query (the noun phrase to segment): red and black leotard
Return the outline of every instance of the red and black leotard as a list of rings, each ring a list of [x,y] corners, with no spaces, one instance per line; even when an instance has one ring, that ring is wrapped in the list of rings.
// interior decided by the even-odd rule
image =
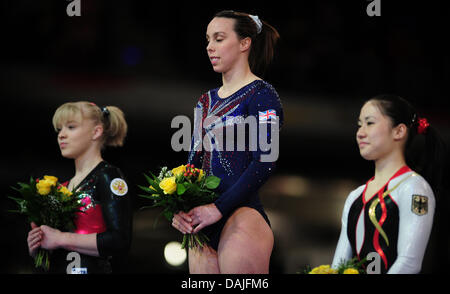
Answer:
[[[132,215],[131,198],[128,192],[128,187],[121,171],[117,168],[102,160],[75,189],[81,192],[80,199],[84,205],[82,212],[78,213],[75,223],[76,229],[73,233],[84,234],[88,234],[97,233],[97,248],[100,256],[97,257],[80,254],[81,258],[80,268],[87,268],[87,273],[108,273],[112,272],[112,265],[115,259],[126,255],[131,244],[132,230]],[[72,260],[65,260],[69,251],[63,250],[57,250],[57,258],[52,257],[50,263],[51,271],[65,273],[68,265]]]

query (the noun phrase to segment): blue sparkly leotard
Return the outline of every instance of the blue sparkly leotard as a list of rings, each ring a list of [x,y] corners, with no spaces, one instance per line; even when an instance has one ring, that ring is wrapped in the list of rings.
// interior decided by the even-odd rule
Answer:
[[[228,97],[222,99],[218,95],[218,88],[209,91],[200,97],[195,111],[194,134],[192,138],[188,162],[202,168],[207,175],[214,175],[222,179],[217,191],[220,195],[214,203],[222,214],[222,218],[216,223],[204,228],[203,231],[210,239],[209,245],[217,251],[221,232],[227,220],[238,207],[251,207],[258,211],[270,226],[269,220],[258,197],[258,190],[266,181],[275,168],[275,163],[278,156],[278,132],[283,122],[283,111],[279,97],[273,86],[262,80],[255,80]],[[264,148],[260,138],[265,139],[267,144],[271,144],[268,148]],[[241,139],[244,133],[245,140]],[[251,120],[255,122],[252,126]]]

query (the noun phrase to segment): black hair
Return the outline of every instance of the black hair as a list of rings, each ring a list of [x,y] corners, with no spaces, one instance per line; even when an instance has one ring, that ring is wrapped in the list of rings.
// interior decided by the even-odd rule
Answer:
[[[428,126],[420,135],[418,131],[421,118],[413,106],[406,100],[400,96],[388,94],[384,94],[373,97],[366,102],[373,101],[379,108],[382,114],[390,118],[392,122],[393,127],[397,126],[402,123],[406,125],[408,129],[408,136],[405,145],[405,156],[406,164],[425,178],[432,188],[436,196],[443,193],[443,182],[446,164],[448,150],[446,145],[431,122]]]
[[[262,26],[261,30],[258,34],[258,27],[255,21],[250,16],[250,14],[241,12],[237,12],[230,10],[226,10],[216,13],[214,17],[221,17],[235,19],[234,30],[241,39],[251,37],[252,43],[249,55],[249,65],[252,72],[259,76],[264,76],[266,70],[273,58],[275,45],[280,36],[276,29],[261,19]]]

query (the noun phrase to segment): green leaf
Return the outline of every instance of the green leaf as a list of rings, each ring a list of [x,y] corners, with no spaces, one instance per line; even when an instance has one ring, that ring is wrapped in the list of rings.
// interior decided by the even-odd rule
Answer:
[[[157,175],[156,177],[150,170],[149,173],[153,178],[155,181],[157,179]]]
[[[155,178],[153,180],[148,176],[144,173],[143,175],[144,175],[150,185],[154,188],[156,192],[162,193],[163,190],[159,187],[159,181],[153,174],[151,175]],[[150,187],[149,189],[151,190]]]
[[[18,209],[17,212],[22,213],[26,213],[27,209],[26,211],[26,201],[23,199],[17,198],[10,196],[7,197],[15,201],[19,207],[19,211]]]
[[[153,200],[157,200],[161,197],[158,195],[159,196],[150,195],[138,194],[139,197],[145,198]]]
[[[205,186],[210,189],[214,189],[218,187],[220,183],[220,178],[219,178],[215,176],[208,176],[205,181]]]
[[[164,210],[163,214],[166,218],[167,220],[172,221],[173,216],[173,212],[170,211],[166,209],[167,210]]]
[[[7,210],[7,212],[12,213],[17,213],[21,214],[21,211],[19,210]]]
[[[138,185],[139,188],[145,191],[145,192],[152,193],[152,191],[155,192],[155,191],[149,188],[144,186]]]
[[[183,195],[185,193],[186,189],[185,185],[182,183],[178,184],[177,185],[177,194],[179,195]]]
[[[149,184],[154,187],[159,185],[156,182],[156,178],[152,179],[144,173],[145,174],[143,174]]]

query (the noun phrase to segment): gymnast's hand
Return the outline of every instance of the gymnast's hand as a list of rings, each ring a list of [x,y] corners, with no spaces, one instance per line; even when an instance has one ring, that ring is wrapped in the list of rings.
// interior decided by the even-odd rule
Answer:
[[[50,250],[56,249],[60,247],[59,242],[62,236],[62,232],[58,230],[48,226],[44,225],[40,226],[40,228],[42,233],[41,247],[45,249]]]
[[[192,233],[193,229],[192,224],[192,218],[186,213],[182,211],[176,213],[173,218],[172,221],[172,226],[179,231],[184,234]]]
[[[33,221],[31,224],[32,231],[29,231],[27,240],[29,251],[30,257],[34,257],[38,249],[41,245],[42,236],[43,234],[40,228]]]
[[[221,219],[222,215],[221,213],[214,204],[210,204],[206,205],[200,206],[194,208],[187,213],[181,211],[175,214],[172,220],[172,226],[184,234],[196,233],[203,228],[216,222]],[[197,227],[193,228],[197,225]]]
[[[203,228],[207,226],[215,223],[221,219],[222,215],[218,208],[213,203],[205,205],[199,206],[194,208],[188,212],[188,216],[192,219],[191,226],[195,227],[192,233],[197,233]]]

